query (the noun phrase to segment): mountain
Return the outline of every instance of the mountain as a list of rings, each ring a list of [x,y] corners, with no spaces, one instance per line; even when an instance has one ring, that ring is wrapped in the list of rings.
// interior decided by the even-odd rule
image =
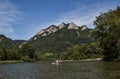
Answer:
[[[24,40],[13,40],[9,38],[2,34],[0,34],[0,49],[2,47],[9,48],[13,48],[14,46],[18,46],[22,44],[22,43],[26,41]]]
[[[2,34],[0,34],[0,47],[4,47],[11,48],[15,46],[15,45],[12,39],[9,38]]]
[[[27,41],[25,40],[13,40],[15,45],[18,46],[19,46],[25,42]]]
[[[77,26],[75,23],[71,22],[72,23],[67,23],[67,24],[62,22],[60,25],[56,26],[57,25],[52,25],[47,28],[42,30],[39,32],[34,36],[30,39],[29,39],[27,43],[29,43],[33,45],[37,52],[39,52],[41,54],[47,53],[48,52],[60,54],[61,53],[66,49],[69,47],[79,44],[88,43],[92,42],[94,40],[91,37],[91,35],[92,29],[90,29],[85,25],[81,26]]]

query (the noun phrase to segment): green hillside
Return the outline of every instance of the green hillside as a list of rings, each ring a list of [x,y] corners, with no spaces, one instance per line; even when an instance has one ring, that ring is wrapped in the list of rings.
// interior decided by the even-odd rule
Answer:
[[[24,40],[13,40],[9,38],[2,34],[0,34],[0,48],[9,48],[10,49],[16,46],[18,46],[22,44],[22,43],[26,41]]]
[[[27,41],[25,40],[13,40],[15,45],[18,46]]]
[[[42,34],[38,34],[34,36],[34,37],[30,39],[28,43],[32,44],[38,53],[43,54],[48,52],[60,54],[64,51],[69,47],[71,47],[75,45],[86,43],[89,43],[93,41],[92,37],[91,39],[91,34],[92,30],[88,28],[87,28],[83,30],[81,29],[84,27],[78,27],[77,25],[78,29],[74,29],[74,26],[73,29],[68,29],[68,26],[71,24],[65,24],[65,27],[61,29],[57,29],[57,31],[56,32],[52,32],[49,34],[48,32],[46,36],[42,36]],[[58,27],[56,26],[57,27],[53,26],[56,28],[59,28],[59,25]],[[51,25],[49,28],[52,27]]]
[[[11,48],[15,46],[15,45],[12,39],[6,37],[5,35],[1,34],[0,35],[0,49],[2,47]]]

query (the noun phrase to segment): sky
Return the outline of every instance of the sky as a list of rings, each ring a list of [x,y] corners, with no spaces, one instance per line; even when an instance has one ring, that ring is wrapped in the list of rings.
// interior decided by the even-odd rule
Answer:
[[[27,40],[34,36],[35,34],[41,30],[46,28],[53,24],[56,25],[58,25],[63,22],[68,23],[73,22],[79,26],[86,25],[90,28],[94,28],[93,21],[94,21],[96,16],[100,15],[101,12],[106,12],[110,10],[110,9],[114,9],[118,6],[120,6],[120,0],[0,0],[0,34],[3,34],[8,37],[13,39],[14,40],[18,39]]]

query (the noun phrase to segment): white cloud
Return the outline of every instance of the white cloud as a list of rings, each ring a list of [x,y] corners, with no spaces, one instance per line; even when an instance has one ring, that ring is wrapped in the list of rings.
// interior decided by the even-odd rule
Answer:
[[[81,6],[77,8],[74,10],[64,13],[61,15],[60,16],[57,21],[59,22],[63,22],[61,21],[66,22],[74,22],[79,25],[87,25],[92,28],[93,26],[93,22],[95,19],[95,17],[99,15],[101,11],[102,12],[109,11],[107,10],[111,7],[107,6],[104,6],[102,7],[98,5],[92,5],[85,8],[86,5],[82,6]],[[84,7],[83,9],[81,8]]]
[[[62,22],[68,23],[71,22],[77,23],[76,24],[81,26],[82,25],[86,25],[91,28],[95,27],[93,25],[93,21],[96,19],[94,18],[100,14],[100,12],[105,12],[109,10],[110,9],[115,9],[119,3],[120,1],[111,2],[108,0],[109,1],[104,2],[106,1],[96,3],[94,4],[89,4],[91,5],[79,3],[76,4],[77,7],[73,10],[68,11],[61,13],[60,14],[56,20],[52,22],[47,23],[44,25],[56,24],[57,25],[61,23]]]
[[[14,33],[14,29],[13,24],[15,24],[15,23],[18,19],[21,14],[22,14],[15,5],[14,3],[13,3],[9,0],[0,0],[0,33],[2,33],[6,35],[11,36],[16,33]]]
[[[47,22],[43,24],[39,24],[35,25],[34,26],[32,33],[27,37],[31,37],[35,35],[33,34],[37,34],[35,33],[38,32],[43,29],[44,29],[53,24],[56,25],[58,25],[62,22],[68,23],[73,22],[80,26],[82,25],[86,25],[90,28],[94,28],[93,24],[93,20],[94,21],[96,16],[97,16],[102,12],[106,12],[110,9],[114,9],[119,5],[120,1],[118,0],[117,0],[113,2],[111,0],[111,2],[108,0],[106,0],[106,2],[103,0],[103,2],[101,2],[101,1],[97,3],[91,4],[87,5],[89,4],[77,3],[73,10],[62,12],[60,13],[58,17],[54,20],[50,21],[52,22]]]

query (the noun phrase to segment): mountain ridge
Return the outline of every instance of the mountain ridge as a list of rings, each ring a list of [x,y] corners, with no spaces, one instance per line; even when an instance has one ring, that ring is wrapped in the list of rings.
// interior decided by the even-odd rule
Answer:
[[[89,43],[93,41],[92,36],[91,38],[91,33],[92,29],[88,28],[86,25],[80,26],[77,25],[72,22],[70,23],[64,23],[62,22],[61,24],[57,26],[58,25],[51,25],[47,28],[40,31],[27,41],[27,43],[32,44],[38,53],[43,54],[47,52],[58,53],[56,54],[60,53],[59,54],[63,52],[63,51],[69,47],[76,45],[85,43]]]
[[[70,23],[66,23],[62,22],[61,24],[57,26],[58,25],[51,25],[45,29],[42,30],[35,34],[36,35],[29,39],[29,40],[33,39],[36,40],[38,38],[35,36],[46,36],[59,30],[64,28],[71,29],[76,29],[76,30],[80,28],[82,31],[86,29],[90,29],[85,25],[79,26],[72,22]]]
[[[61,24],[57,26],[58,25],[51,25],[48,27],[38,32],[32,37],[26,41],[27,40],[13,40],[8,38],[3,35],[0,36],[2,37],[6,37],[4,38],[8,40],[4,42],[0,42],[0,47],[5,47],[10,46],[10,48],[14,47],[15,46],[20,46],[25,43],[32,44],[35,49],[37,53],[42,54],[49,52],[55,53],[56,54],[60,54],[65,50],[70,47],[72,47],[72,46],[81,44],[90,43],[94,41],[92,37],[91,36],[92,29],[89,28],[85,25],[79,26],[73,23],[74,22],[68,23],[64,23],[62,22]],[[0,38],[0,41],[2,41],[2,38]]]
[[[9,48],[10,49],[16,46],[18,46],[22,44],[22,43],[26,41],[27,40],[12,40],[11,38],[7,37],[3,34],[0,34],[0,48]]]

